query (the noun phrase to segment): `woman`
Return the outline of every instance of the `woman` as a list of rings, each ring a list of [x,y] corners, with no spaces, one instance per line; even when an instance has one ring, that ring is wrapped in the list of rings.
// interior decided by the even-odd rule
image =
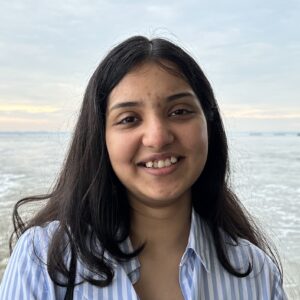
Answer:
[[[8,264],[0,290],[1,299],[196,299],[284,299],[285,295],[282,287],[282,274],[275,258],[265,239],[228,185],[228,157],[226,137],[217,104],[208,80],[194,60],[179,47],[163,39],[149,39],[139,36],[130,38],[114,48],[99,65],[89,82],[68,155],[57,183],[51,194],[22,199],[16,206],[14,212],[15,233],[19,239]],[[18,213],[18,207],[25,203],[47,199],[47,205],[27,223],[23,223]]]

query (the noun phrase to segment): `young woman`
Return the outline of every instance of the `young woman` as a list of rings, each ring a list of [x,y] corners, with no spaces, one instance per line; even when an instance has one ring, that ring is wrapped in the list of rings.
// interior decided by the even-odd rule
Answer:
[[[159,300],[170,299],[285,299],[280,268],[268,244],[227,183],[229,166],[226,137],[217,104],[209,82],[195,61],[179,47],[163,39],[149,39],[138,36],[129,39],[114,48],[99,65],[89,82],[69,151],[56,186],[51,194],[26,198],[18,202],[14,211],[15,233],[18,239],[4,275],[0,291],[0,299],[123,299]],[[47,199],[47,204],[28,222],[23,222],[18,213],[18,207],[26,203]]]

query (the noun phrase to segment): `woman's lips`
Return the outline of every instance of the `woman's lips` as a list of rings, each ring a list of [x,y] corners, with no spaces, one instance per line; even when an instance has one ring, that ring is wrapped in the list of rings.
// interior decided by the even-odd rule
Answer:
[[[176,156],[172,156],[165,159],[156,160],[152,161],[149,161],[143,164],[145,166],[148,168],[162,168],[167,167],[173,164],[177,163],[177,162],[179,158],[175,157]]]
[[[168,166],[160,167],[162,168],[147,167],[144,165],[140,165],[139,167],[143,169],[146,173],[157,176],[167,175],[173,173],[180,165],[182,161],[182,158],[178,158],[180,159],[177,159],[177,162]]]
[[[138,162],[137,165],[146,165],[147,163],[154,162],[152,163],[156,162],[169,160],[174,163],[176,160],[182,158],[183,156],[173,153],[165,153],[163,154],[159,154],[153,155],[146,157],[145,157]]]

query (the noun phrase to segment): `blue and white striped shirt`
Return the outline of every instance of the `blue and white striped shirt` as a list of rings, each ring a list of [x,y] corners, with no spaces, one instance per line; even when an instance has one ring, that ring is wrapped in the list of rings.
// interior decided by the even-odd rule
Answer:
[[[253,262],[253,270],[247,277],[239,278],[232,275],[226,271],[218,261],[211,235],[207,226],[193,210],[192,220],[188,244],[179,265],[179,283],[185,300],[214,299],[241,299],[246,300],[287,299],[283,289],[278,270],[270,258],[258,248],[245,240],[241,240],[238,246],[228,245],[228,255],[231,262],[238,270],[244,271],[248,268],[249,260]],[[57,222],[53,222],[44,227],[37,227],[27,230],[19,239],[7,266],[0,288],[0,300],[31,299],[63,299],[65,294],[65,288],[53,284],[48,274],[46,265],[35,257],[36,252],[45,263],[47,259],[47,251],[51,234],[57,225]],[[74,299],[139,300],[133,285],[139,280],[139,273],[140,265],[137,257],[130,261],[115,265],[115,276],[111,285],[103,288],[97,287],[85,282],[75,287],[74,292]],[[76,281],[81,279],[80,274],[89,274],[82,261],[77,261],[77,268]],[[128,238],[121,247],[125,250],[131,251],[132,247]],[[34,251],[32,240],[34,241]]]

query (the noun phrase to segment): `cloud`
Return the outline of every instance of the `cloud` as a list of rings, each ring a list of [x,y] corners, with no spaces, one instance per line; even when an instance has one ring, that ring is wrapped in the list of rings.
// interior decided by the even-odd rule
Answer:
[[[23,126],[28,124],[37,126],[35,125],[47,124],[48,122],[48,120],[40,118],[36,119],[31,119],[19,117],[4,117],[0,116],[0,123],[7,124],[5,123],[10,123],[16,125],[21,125],[23,129]]]
[[[0,15],[2,21],[0,25],[0,116],[20,117],[18,125],[22,131],[22,113],[24,118],[41,118],[39,113],[46,118],[55,118],[55,122],[64,119],[66,114],[73,114],[77,111],[88,79],[105,53],[114,45],[133,34],[144,34],[151,37],[164,36],[185,47],[199,62],[211,82],[217,96],[229,117],[260,120],[265,119],[295,120],[299,115],[298,105],[299,101],[299,64],[300,44],[298,40],[299,17],[297,13],[299,6],[297,0],[287,0],[283,5],[280,0],[247,2],[230,0],[225,2],[201,2],[194,0],[183,1],[133,0],[129,1],[121,0],[112,1],[106,0],[67,0],[63,2],[56,0],[45,2],[15,0],[2,3]],[[285,107],[286,111],[282,111],[279,107]]]
[[[43,105],[17,104],[1,104],[0,102],[0,113],[9,113],[20,112],[33,114],[46,113],[50,113],[57,112],[60,110],[59,108],[47,105]]]

